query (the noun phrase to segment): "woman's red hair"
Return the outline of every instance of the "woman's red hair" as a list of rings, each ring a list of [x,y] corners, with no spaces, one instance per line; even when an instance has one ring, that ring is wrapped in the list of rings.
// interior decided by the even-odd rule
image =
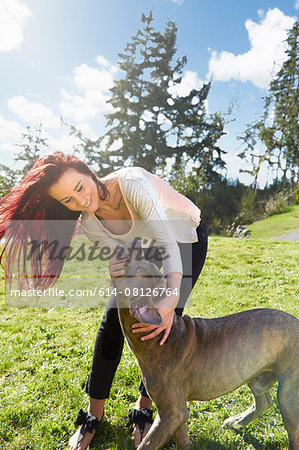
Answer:
[[[81,212],[70,210],[48,195],[48,191],[51,185],[57,182],[65,171],[72,168],[83,174],[90,175],[97,185],[100,198],[104,200],[108,194],[106,187],[100,182],[95,173],[90,170],[87,164],[73,155],[57,151],[38,158],[34,165],[22,181],[0,200],[0,239],[5,236],[5,255],[6,277],[10,278],[16,269],[19,277],[19,286],[24,286],[24,282],[31,287],[45,289],[53,285],[61,274],[66,255],[61,258],[51,258],[49,254],[49,243],[58,241],[60,249],[69,245],[74,235],[78,219]],[[31,252],[30,259],[30,272],[28,276],[28,244],[34,240],[41,244],[40,252]],[[0,263],[4,252],[4,249],[0,257]],[[65,221],[60,227],[60,220]]]

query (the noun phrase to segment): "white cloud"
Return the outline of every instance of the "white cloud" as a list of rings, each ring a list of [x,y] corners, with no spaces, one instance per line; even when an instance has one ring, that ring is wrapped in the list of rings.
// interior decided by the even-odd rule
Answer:
[[[109,89],[114,85],[114,76],[119,69],[102,56],[98,55],[95,59],[100,68],[91,67],[86,64],[82,64],[74,68],[72,82],[75,90],[70,92],[65,90],[61,91],[62,101],[61,99],[60,107],[63,117],[66,117],[77,122],[86,122],[96,118],[99,114],[108,112],[113,110],[111,105],[107,104],[107,101],[110,97]]]
[[[259,10],[259,15],[261,19],[260,23],[256,23],[249,19],[245,22],[245,26],[248,32],[248,36],[251,46],[250,50],[246,53],[234,55],[232,52],[223,51],[220,55],[213,51],[209,64],[209,73],[215,80],[226,81],[233,79],[237,79],[243,82],[250,81],[257,86],[261,88],[267,88],[272,77],[279,69],[286,58],[286,43],[284,42],[287,37],[287,30],[291,28],[295,20],[293,17],[287,16],[277,8],[269,9],[264,18]]]
[[[23,29],[27,20],[31,15],[30,9],[25,5],[17,0],[0,0],[0,51],[7,52],[15,49],[19,49],[24,39],[23,34]]]
[[[96,68],[91,67],[86,64],[82,64],[74,68],[73,73],[73,79],[75,84],[78,89],[85,91],[94,91],[107,92],[113,85],[113,77],[110,69],[104,69],[100,70]]]
[[[109,97],[104,95],[100,92],[94,91],[88,91],[82,96],[78,95],[73,92],[69,92],[62,90],[61,92],[62,100],[60,103],[60,107],[62,114],[62,116],[75,121],[76,122],[85,122],[96,118],[96,116],[102,112],[106,112],[110,110],[106,102]]]
[[[167,90],[170,95],[174,97],[178,96],[181,97],[185,97],[189,95],[192,89],[200,89],[203,85],[203,81],[199,79],[197,73],[192,71],[185,71],[185,72],[180,83],[176,85],[171,85]]]
[[[56,116],[54,114],[50,108],[45,106],[40,103],[31,102],[22,96],[17,96],[8,100],[8,105],[11,110],[22,120],[27,123],[37,124],[41,124],[47,128],[58,128],[60,125],[60,119]]]
[[[95,57],[95,61],[101,66],[108,68],[112,73],[116,73],[118,71],[118,67],[114,65],[110,62],[104,57],[102,55],[98,55]]]
[[[67,153],[72,153],[73,151],[73,147],[79,144],[80,142],[79,138],[75,136],[67,134],[62,134],[61,136],[57,137],[50,135],[47,136],[47,143],[48,145],[47,152],[58,150]]]
[[[97,133],[94,132],[89,123],[86,122],[76,123],[76,129],[81,131],[85,137],[86,137],[92,140],[96,140],[99,137]]]
[[[299,9],[299,0],[296,0],[295,3],[294,7],[295,7],[296,10]]]
[[[17,122],[5,119],[1,114],[0,117],[0,151],[2,157],[0,161],[7,165],[6,159],[11,160],[13,154],[17,152],[16,144],[20,144],[22,140],[22,133],[24,132],[24,128]],[[5,159],[5,153],[8,156]]]
[[[184,1],[185,0],[172,0],[172,2],[178,4],[178,5],[182,5]]]
[[[4,118],[1,114],[0,117],[0,141],[7,141],[13,139],[14,139],[19,136],[21,137],[21,135],[24,130],[24,128],[17,122],[9,120],[4,119]]]

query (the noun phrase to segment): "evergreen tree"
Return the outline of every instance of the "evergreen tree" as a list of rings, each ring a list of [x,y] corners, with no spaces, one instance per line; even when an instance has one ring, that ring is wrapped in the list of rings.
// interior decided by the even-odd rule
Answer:
[[[123,53],[119,54],[119,65],[124,74],[122,78],[116,81],[111,91],[112,95],[109,103],[114,107],[114,111],[106,116],[108,130],[100,143],[106,147],[97,156],[95,147],[85,153],[89,162],[95,162],[97,157],[106,162],[110,160],[113,169],[127,165],[139,165],[152,172],[165,168],[168,157],[174,160],[172,179],[181,165],[191,164],[201,177],[212,179],[217,168],[225,166],[222,157],[223,151],[215,144],[223,133],[224,122],[220,114],[208,115],[205,106],[211,83],[205,84],[200,90],[194,89],[186,96],[178,95],[178,88],[182,80],[183,69],[187,61],[186,56],[174,62],[177,28],[174,22],[168,21],[163,32],[155,31],[152,25],[153,15],[151,11],[148,16],[142,14],[141,21],[143,26],[127,45]]]
[[[283,175],[283,180],[288,178],[293,182],[298,181],[299,157],[299,129],[298,125],[299,111],[299,65],[298,42],[299,29],[298,22],[296,22],[290,31],[287,40],[288,46],[286,52],[288,57],[270,84],[269,93],[264,100],[264,109],[262,117],[257,121],[249,125],[242,136],[238,138],[245,144],[245,149],[239,156],[245,159],[249,154],[251,158],[252,167],[248,172],[254,176],[254,185],[256,185],[258,175],[263,163],[267,162],[276,172],[277,179],[281,169]],[[259,154],[256,153],[256,145],[260,140],[264,144],[263,151]]]
[[[225,120],[219,113],[207,114],[206,109],[206,104],[211,85],[211,83],[207,83],[199,90],[193,89],[188,96],[175,98],[170,118],[172,122],[172,131],[175,138],[175,144],[172,155],[174,160],[170,176],[170,180],[176,184],[178,190],[184,190],[184,185],[188,177],[188,183],[207,186],[212,184],[219,180],[220,176],[218,170],[225,167],[225,163],[222,157],[225,152],[216,143],[224,133],[224,127]],[[178,179],[181,179],[181,189],[178,185]]]
[[[147,17],[142,13],[141,21],[143,26],[127,45],[123,53],[119,54],[119,66],[126,76],[116,82],[111,91],[113,96],[109,101],[116,111],[107,115],[107,126],[109,130],[106,135],[107,143],[106,147],[113,159],[115,166],[121,166],[125,164],[134,165],[140,165],[151,171],[163,164],[166,157],[171,156],[173,149],[169,148],[167,141],[167,133],[165,129],[165,111],[169,109],[169,101],[170,97],[168,90],[171,81],[177,76],[175,83],[179,83],[182,69],[186,59],[179,60],[172,69],[172,60],[176,50],[175,45],[177,28],[173,22],[169,21],[166,25],[164,33],[156,32],[152,26],[153,16],[151,11]],[[120,148],[112,150],[118,143]]]

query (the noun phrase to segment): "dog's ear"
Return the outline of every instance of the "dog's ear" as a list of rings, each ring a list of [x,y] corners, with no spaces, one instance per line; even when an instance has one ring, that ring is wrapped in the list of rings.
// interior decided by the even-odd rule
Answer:
[[[159,313],[156,308],[152,307],[148,307],[144,306],[144,307],[132,309],[132,315],[139,321],[145,324],[155,325],[158,326],[162,324],[163,322],[161,315]]]
[[[135,239],[128,242],[123,245],[122,246],[123,251],[122,256],[129,256],[132,263],[140,261],[145,259],[142,245],[140,239],[136,238]]]
[[[123,244],[122,243],[122,247],[126,250],[128,250],[132,248],[133,247],[135,249],[142,249],[141,240],[138,238],[136,238],[134,239]]]

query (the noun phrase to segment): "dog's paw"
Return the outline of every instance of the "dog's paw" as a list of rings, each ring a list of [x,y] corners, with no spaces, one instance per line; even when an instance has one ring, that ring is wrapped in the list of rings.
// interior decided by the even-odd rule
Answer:
[[[229,418],[224,421],[222,426],[225,427],[234,428],[232,429],[238,430],[242,429],[244,427],[240,422],[243,418],[243,416],[241,415],[237,415]]]

